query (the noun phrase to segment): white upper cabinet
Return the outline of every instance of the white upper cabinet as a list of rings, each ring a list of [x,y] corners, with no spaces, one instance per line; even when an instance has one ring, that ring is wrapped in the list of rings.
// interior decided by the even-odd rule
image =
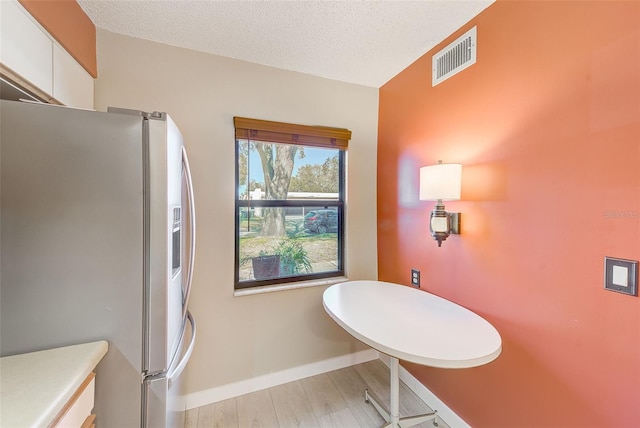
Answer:
[[[53,92],[52,74],[53,70],[53,42],[26,14],[16,1],[2,1],[0,7],[1,20],[0,37],[0,62],[43,91],[49,94]]]
[[[44,30],[16,0],[0,0],[0,7],[1,26],[0,31],[0,62],[3,67],[19,78],[19,83],[35,87],[45,95],[44,99],[53,98],[53,100],[68,106],[92,109],[94,105],[94,79],[65,49],[61,47],[49,33]]]
[[[53,97],[59,101],[66,105],[92,109],[93,105],[94,80],[78,62],[65,50],[54,44],[53,49]]]

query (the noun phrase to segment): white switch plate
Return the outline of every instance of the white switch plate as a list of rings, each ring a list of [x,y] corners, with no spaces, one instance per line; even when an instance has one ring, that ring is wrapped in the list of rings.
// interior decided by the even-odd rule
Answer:
[[[638,294],[638,261],[629,260],[610,257],[605,257],[604,276],[604,288],[609,290],[631,295],[636,297]]]

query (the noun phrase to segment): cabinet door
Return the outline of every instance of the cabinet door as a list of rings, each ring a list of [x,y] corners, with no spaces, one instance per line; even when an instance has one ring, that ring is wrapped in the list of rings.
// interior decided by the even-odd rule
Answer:
[[[52,76],[53,72],[52,65],[52,56],[53,42],[30,18],[21,6],[15,1],[1,1],[0,52],[0,62],[46,93],[51,94],[53,89]]]
[[[53,49],[53,97],[65,105],[75,107],[93,109],[94,80],[74,58],[70,54],[60,47],[54,44]]]
[[[95,374],[91,373],[74,394],[50,426],[58,428],[72,428],[84,426],[87,420],[92,420],[91,416],[91,412],[94,406],[95,386]]]

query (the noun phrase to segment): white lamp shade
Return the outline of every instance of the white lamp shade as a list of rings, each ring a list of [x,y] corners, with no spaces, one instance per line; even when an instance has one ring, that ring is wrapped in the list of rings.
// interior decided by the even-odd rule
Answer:
[[[461,178],[462,164],[437,164],[420,168],[420,200],[459,200],[461,193]]]

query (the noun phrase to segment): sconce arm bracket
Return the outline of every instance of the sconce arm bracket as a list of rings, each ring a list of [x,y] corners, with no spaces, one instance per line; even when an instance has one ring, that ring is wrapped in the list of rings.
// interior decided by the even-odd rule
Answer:
[[[461,217],[461,213],[448,213],[449,218],[450,234],[460,234]]]

